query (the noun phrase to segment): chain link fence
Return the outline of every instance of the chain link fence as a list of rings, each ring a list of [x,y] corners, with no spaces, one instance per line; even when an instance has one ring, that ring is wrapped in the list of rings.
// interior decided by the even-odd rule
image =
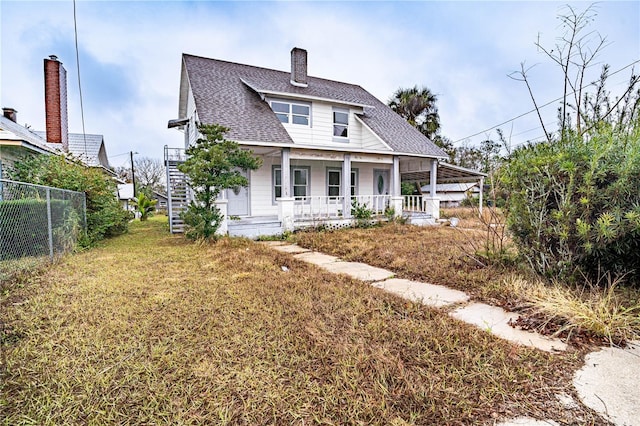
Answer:
[[[86,226],[86,201],[84,193],[0,179],[0,283],[25,270],[29,270],[46,261],[52,261],[58,256],[73,249],[76,245],[79,237]]]

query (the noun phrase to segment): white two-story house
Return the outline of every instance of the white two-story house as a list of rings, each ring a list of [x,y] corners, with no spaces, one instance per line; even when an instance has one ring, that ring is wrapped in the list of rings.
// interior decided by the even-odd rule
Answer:
[[[295,47],[291,52],[291,72],[286,72],[183,54],[178,119],[169,121],[169,127],[183,128],[186,148],[198,138],[197,124],[221,124],[230,129],[226,136],[263,159],[263,167],[248,174],[249,186],[236,191],[227,190],[217,205],[229,218],[220,230],[231,234],[252,236],[280,232],[319,223],[338,225],[350,222],[355,202],[375,213],[400,215],[410,209],[432,219],[438,218],[439,202],[435,187],[439,161],[448,158],[442,150],[383,103],[360,86],[309,76],[307,72],[307,51]],[[403,177],[417,181],[430,181],[432,185],[429,197],[402,198],[400,184]],[[180,194],[180,176],[168,167],[167,171],[170,193],[174,199],[170,213],[177,225],[178,208],[175,199],[185,202]],[[166,149],[167,166],[181,160],[180,150]]]

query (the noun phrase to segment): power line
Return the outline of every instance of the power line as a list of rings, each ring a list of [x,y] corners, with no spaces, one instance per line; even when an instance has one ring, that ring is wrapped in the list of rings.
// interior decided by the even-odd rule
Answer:
[[[565,95],[563,95],[540,106],[540,107],[530,110],[515,117],[490,127],[486,129],[468,136],[459,139],[453,142],[454,144],[461,142],[465,140],[482,134],[504,125],[523,117],[539,110],[563,99]],[[640,58],[614,72],[608,74],[608,77],[612,76],[640,62]],[[580,90],[597,83],[596,80],[581,87]],[[577,90],[567,94],[568,95],[576,94]]]
[[[76,0],[73,0],[73,15],[74,25],[75,47],[76,56],[77,72],[77,76],[79,92],[81,113],[82,129],[83,136],[84,142],[84,152],[87,163],[89,160],[86,136],[84,114],[83,103],[83,99],[81,85],[80,68],[79,59],[78,36],[77,26],[76,5]]]

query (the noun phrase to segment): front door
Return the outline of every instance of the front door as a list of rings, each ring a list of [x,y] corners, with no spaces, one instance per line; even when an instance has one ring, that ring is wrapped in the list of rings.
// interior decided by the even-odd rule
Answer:
[[[374,170],[373,177],[374,181],[373,195],[389,195],[389,170]],[[376,211],[384,211],[386,206],[387,197],[375,197],[374,204]]]
[[[247,187],[240,187],[235,189],[227,189],[227,200],[228,198],[227,214],[230,216],[249,216],[249,192]],[[240,172],[246,177],[247,177],[247,172]]]

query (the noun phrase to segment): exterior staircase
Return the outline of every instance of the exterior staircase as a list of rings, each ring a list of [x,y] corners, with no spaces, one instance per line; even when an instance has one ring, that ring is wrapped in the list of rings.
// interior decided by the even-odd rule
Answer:
[[[168,206],[169,224],[171,233],[182,233],[184,230],[184,223],[180,217],[181,212],[186,210],[190,197],[187,185],[186,175],[177,169],[178,165],[182,163],[186,160],[185,150],[178,148],[170,148],[165,145],[165,163],[167,182]]]

